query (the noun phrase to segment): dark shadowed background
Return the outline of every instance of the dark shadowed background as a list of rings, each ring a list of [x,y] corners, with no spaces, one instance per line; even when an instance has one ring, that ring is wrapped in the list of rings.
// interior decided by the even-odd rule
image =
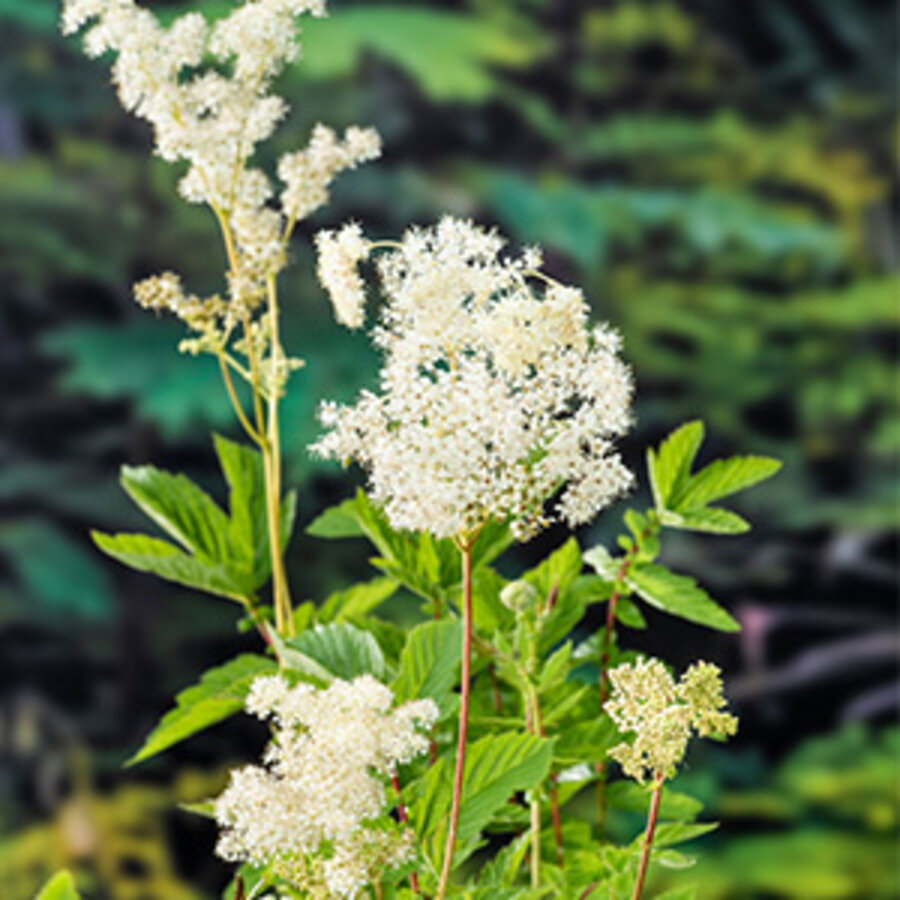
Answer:
[[[333,1],[332,18],[306,27],[306,56],[280,82],[293,110],[266,157],[304,145],[314,123],[375,125],[386,140],[383,160],[340,178],[332,205],[298,234],[283,285],[287,349],[307,359],[284,406],[289,480],[299,487],[301,525],[351,491],[355,476],[309,459],[318,399],[350,396],[372,379],[376,360],[363,336],[338,329],[312,272],[310,233],[352,216],[385,237],[448,212],[499,226],[516,242],[544,244],[550,273],[585,286],[596,314],[621,328],[638,383],[636,429],[625,454],[644,481],[642,449],[690,417],[707,421],[707,455],[753,451],[783,458],[785,470],[742,504],[756,528],[742,538],[669,538],[667,561],[700,578],[744,623],[741,636],[723,636],[653,615],[650,631],[625,638],[681,666],[700,655],[724,665],[742,729],[733,744],[695,751],[681,781],[724,826],[698,844],[699,864],[683,877],[700,883],[703,900],[898,898],[898,712],[896,607],[898,399],[894,219],[897,201],[894,4],[861,0],[684,1],[460,0],[387,3]],[[118,568],[92,548],[89,528],[124,529],[142,524],[116,483],[119,464],[149,462],[186,471],[222,496],[209,436],[212,429],[236,434],[213,362],[178,356],[179,327],[132,308],[131,282],[170,267],[198,291],[216,288],[224,265],[212,218],[175,197],[176,171],[149,157],[149,130],[120,111],[104,63],[90,62],[56,32],[56,0],[0,1],[0,898],[27,900],[57,866],[72,865],[91,900],[185,900],[218,897],[228,873],[213,857],[214,830],[174,805],[214,794],[228,765],[256,754],[263,734],[235,719],[132,771],[120,768],[178,689],[255,638],[236,632],[236,608]],[[315,541],[297,529],[288,554],[295,597],[316,599],[369,573],[361,543]],[[510,573],[563,540],[558,531],[507,554]],[[584,545],[613,536],[619,517],[616,509],[579,535]],[[228,3],[190,3],[214,14]],[[416,610],[394,604],[401,620]]]

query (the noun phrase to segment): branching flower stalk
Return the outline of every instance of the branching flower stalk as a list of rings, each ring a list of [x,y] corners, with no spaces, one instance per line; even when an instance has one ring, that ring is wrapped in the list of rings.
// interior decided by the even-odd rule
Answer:
[[[291,371],[303,364],[286,356],[280,342],[277,277],[287,264],[287,245],[297,223],[327,202],[329,184],[339,172],[380,155],[380,140],[372,129],[348,128],[343,141],[325,126],[317,125],[307,148],[282,156],[277,171],[283,187],[273,204],[274,188],[268,174],[250,164],[257,145],[269,137],[288,110],[285,102],[270,91],[274,78],[299,55],[298,20],[304,15],[325,16],[325,0],[251,0],[211,23],[200,13],[185,13],[167,27],[133,0],[64,0],[62,22],[65,34],[85,30],[85,50],[91,57],[114,51],[113,77],[123,106],[152,124],[156,154],[170,162],[187,162],[188,168],[178,187],[185,200],[210,207],[219,225],[228,261],[227,296],[198,297],[184,292],[179,276],[169,271],[135,285],[136,301],[145,308],[176,314],[196,336],[181,342],[183,352],[214,354],[237,420],[262,453],[276,630],[285,635],[294,631],[289,584],[285,568],[281,522],[282,482],[279,403]],[[249,383],[253,412],[250,418],[242,408],[232,372]],[[235,360],[234,351],[245,356],[245,365]]]
[[[673,776],[684,757],[692,734],[702,737],[734,735],[739,721],[726,711],[719,668],[703,661],[692,665],[677,683],[658,659],[643,659],[634,664],[623,664],[610,672],[611,697],[604,707],[621,732],[632,737],[610,749],[609,755],[620,764],[625,775],[643,784],[651,780],[653,787],[651,802],[632,899],[640,900],[650,859],[664,782]]]

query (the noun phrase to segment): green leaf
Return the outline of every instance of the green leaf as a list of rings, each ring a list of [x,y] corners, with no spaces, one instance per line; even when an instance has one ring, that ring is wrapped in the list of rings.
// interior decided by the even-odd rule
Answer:
[[[686,530],[720,534],[739,534],[747,532],[750,528],[749,523],[740,516],[731,511],[715,507],[707,507],[681,512],[676,512],[669,510],[663,510],[660,514],[660,520],[662,524],[668,527]]]
[[[362,528],[357,515],[357,502],[356,498],[346,500],[335,506],[331,507],[318,516],[306,529],[306,533],[312,536],[327,539],[361,537],[366,536],[366,531]]]
[[[620,597],[617,602],[615,612],[616,619],[622,624],[635,629],[645,629],[647,626],[646,620],[637,605],[627,597]]]
[[[77,892],[72,874],[67,870],[62,870],[54,875],[41,890],[35,900],[80,900],[80,896]]]
[[[738,456],[725,459],[716,460],[691,477],[689,481],[679,489],[674,491],[671,500],[671,507],[677,511],[690,510],[739,492],[772,476],[781,468],[781,462],[773,458],[757,456]]]
[[[646,815],[651,801],[650,793],[647,789],[630,780],[620,780],[608,784],[606,794],[608,804],[614,808]],[[680,822],[691,822],[699,815],[703,808],[703,804],[690,795],[664,787],[662,793],[659,814],[662,819],[673,820]]]
[[[527,831],[511,841],[504,847],[489,861],[485,865],[479,873],[479,881],[483,887],[512,887],[515,883],[516,877],[529,850],[531,838],[531,831]]]
[[[740,625],[727,611],[716,603],[692,578],[676,574],[661,566],[653,564],[642,564],[631,568],[626,576],[626,583],[649,604],[670,614],[717,630],[731,632],[740,630]]]
[[[658,825],[654,835],[654,848],[672,847],[695,839],[716,830],[718,826],[718,822],[694,823],[690,824],[681,822],[667,823]],[[636,843],[640,843],[640,837]]]
[[[656,452],[650,447],[647,452],[648,467],[655,506],[660,510],[671,507],[671,499],[686,481],[704,436],[704,424],[700,421],[693,421],[681,426],[664,440]]]
[[[310,660],[332,677],[349,680],[364,674],[369,674],[383,681],[386,675],[386,664],[382,650],[372,634],[347,623],[334,623],[318,626],[284,642],[287,648]],[[281,657],[288,667],[306,671],[300,663],[299,658],[288,655]]]
[[[202,675],[199,683],[183,690],[175,698],[176,706],[167,712],[139,750],[126,764],[130,766],[149,758],[199,732],[224,720],[242,709],[252,682],[261,675],[274,674],[277,670],[277,663],[265,657],[251,654],[243,654],[218,667],[209,670]]]
[[[99,549],[126,565],[139,571],[151,573],[170,581],[243,603],[245,593],[223,566],[203,563],[185,553],[167,541],[139,534],[126,534],[110,535],[95,531],[90,534]]]
[[[237,552],[239,558],[248,560],[252,571],[265,571],[267,577],[270,564],[267,517],[265,501],[265,479],[261,454],[251,448],[232,441],[218,434],[214,434],[213,439],[216,453],[229,488],[230,522],[228,528],[229,543]]]
[[[331,594],[322,605],[318,612],[319,623],[342,622],[358,617],[363,617],[369,614],[396,591],[399,585],[396,580],[384,577],[378,577],[367,582],[354,585],[346,589]]]
[[[175,475],[151,466],[133,467],[123,466],[121,477],[122,485],[138,506],[168,534],[203,561],[220,561],[228,556],[227,536],[229,532],[229,519],[218,505],[203,491],[183,475]]]
[[[412,629],[400,657],[398,676],[392,686],[397,702],[426,697],[432,698],[442,711],[446,711],[448,699],[456,682],[461,658],[461,624],[456,621],[434,621],[422,624]]]
[[[474,840],[497,812],[502,809],[514,793],[536,787],[547,777],[552,757],[553,741],[526,734],[506,734],[485,737],[470,745],[466,756],[458,831],[458,841],[462,846]],[[444,755],[414,787],[414,799],[409,809],[410,821],[420,838],[430,838],[429,843],[439,855],[451,803],[451,792],[454,766],[450,758]],[[457,865],[465,858],[462,853],[453,859]]]

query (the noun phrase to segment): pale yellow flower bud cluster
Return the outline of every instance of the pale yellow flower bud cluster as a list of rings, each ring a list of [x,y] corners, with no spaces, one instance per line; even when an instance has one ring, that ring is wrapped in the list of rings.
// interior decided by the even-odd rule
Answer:
[[[428,531],[442,538],[472,531],[490,518],[509,521],[518,538],[528,538],[552,519],[544,503],[557,493],[556,513],[572,525],[584,523],[631,485],[631,476],[614,449],[613,441],[630,427],[631,376],[619,354],[619,336],[606,326],[589,327],[582,291],[555,283],[531,267],[540,262],[540,252],[530,247],[520,258],[503,255],[504,241],[495,233],[465,221],[445,217],[435,228],[408,230],[401,243],[378,255],[376,268],[386,300],[374,338],[385,355],[379,392],[364,392],[353,406],[324,405],[320,417],[330,430],[312,449],[323,456],[356,460],[369,470],[372,498],[383,505],[394,528]],[[356,266],[373,248],[354,224],[335,234],[319,235],[319,277],[330,294],[339,321],[356,328],[363,323],[364,294]]]
[[[216,802],[215,815],[223,831],[216,851],[225,859],[272,866],[275,872],[311,897],[352,899],[384,872],[409,860],[413,852],[410,837],[397,826],[368,827],[391,808],[384,782],[397,767],[428,751],[427,732],[438,718],[438,709],[431,700],[410,701],[392,710],[393,693],[369,675],[349,681],[337,680],[322,690],[303,684],[292,687],[280,675],[256,679],[246,701],[247,710],[262,719],[271,719],[276,731],[261,766],[249,766],[232,772],[229,786]]]
[[[722,691],[722,682],[719,667],[704,661],[691,666],[677,683],[658,659],[644,659],[632,664],[621,665],[609,671],[612,693],[605,708],[621,732],[633,734],[633,740],[621,743],[610,750],[609,754],[620,763],[625,774],[641,783],[650,778],[670,778],[683,760],[692,732],[702,737],[713,735],[732,735],[736,733],[738,720],[723,710],[726,704]]]
[[[209,205],[220,219],[229,251],[228,293],[230,312],[218,300],[185,303],[183,294],[172,291],[167,305],[153,280],[140,286],[137,302],[173,312],[200,336],[184,344],[187,350],[222,350],[237,323],[247,322],[266,299],[269,283],[286,265],[285,247],[296,222],[328,201],[328,186],[339,173],[380,155],[380,141],[373,129],[349,128],[341,141],[328,127],[316,126],[307,149],[284,155],[277,168],[284,185],[275,205],[273,185],[267,173],[249,164],[257,145],[269,137],[288,110],[283,99],[271,93],[272,79],[299,56],[298,21],[302,15],[325,16],[325,0],[248,0],[212,23],[199,13],[185,13],[167,27],[133,0],[63,0],[62,30],[69,35],[86,27],[85,50],[91,57],[114,51],[113,78],[123,105],[153,125],[156,154],[168,161],[187,161],[189,168],[179,184],[179,192],[189,202]]]

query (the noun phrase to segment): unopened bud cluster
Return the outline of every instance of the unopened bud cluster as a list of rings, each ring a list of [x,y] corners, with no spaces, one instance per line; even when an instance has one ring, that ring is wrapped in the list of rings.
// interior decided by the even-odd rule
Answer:
[[[604,707],[621,732],[633,734],[633,740],[621,743],[610,750],[609,754],[620,763],[625,774],[641,783],[650,778],[670,778],[683,759],[692,733],[702,737],[713,735],[733,735],[737,729],[738,719],[723,710],[726,704],[722,691],[722,682],[719,667],[704,661],[691,666],[677,683],[659,660],[645,659],[632,664],[621,665],[609,671],[613,694]]]
[[[267,866],[308,897],[352,899],[389,869],[402,865],[413,857],[411,837],[387,816],[391,805],[384,784],[395,768],[426,752],[430,743],[425,735],[438,718],[438,709],[431,700],[416,700],[394,708],[392,691],[368,675],[349,681],[337,680],[323,690],[304,684],[291,687],[281,675],[256,679],[245,703],[249,712],[274,724],[274,734],[261,766],[248,766],[232,772],[230,785],[215,803],[215,816],[223,830],[216,852],[225,859]]]

